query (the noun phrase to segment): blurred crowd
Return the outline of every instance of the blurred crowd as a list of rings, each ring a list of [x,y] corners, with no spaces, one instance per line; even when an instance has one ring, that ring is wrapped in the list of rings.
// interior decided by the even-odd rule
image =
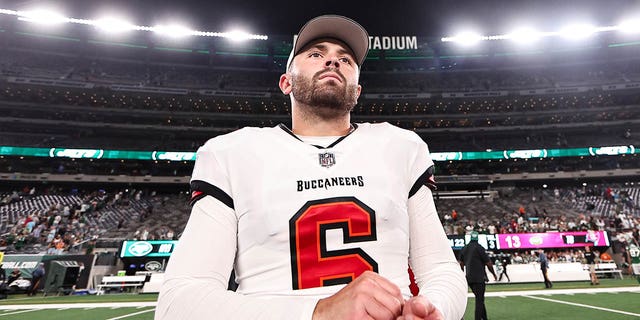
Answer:
[[[116,92],[106,88],[88,89],[66,89],[0,83],[0,111],[6,116],[0,119],[0,145],[41,146],[132,149],[151,146],[155,149],[173,149],[193,151],[210,137],[246,126],[269,127],[288,122],[287,116],[290,112],[289,102],[281,94],[268,98],[213,97],[196,94],[183,95],[149,94]],[[402,101],[362,100],[354,110],[354,121],[359,122],[386,122],[418,132],[434,151],[482,151],[489,149],[567,148],[593,146],[630,145],[640,144],[640,136],[633,130],[640,117],[640,96],[634,90],[621,94],[593,91],[577,94],[553,95],[534,97],[503,97],[452,99],[434,98]],[[593,126],[599,126],[602,134],[593,135]],[[125,133],[134,139],[120,139]],[[451,147],[450,140],[456,141],[456,148]],[[152,137],[148,135],[149,129],[156,133]]]
[[[134,206],[134,202],[140,203],[143,197],[153,198],[156,194],[143,194],[142,190],[130,189],[108,192],[103,189],[94,190],[70,189],[53,185],[44,186],[42,190],[26,186],[21,190],[15,190],[1,194],[0,213],[3,218],[0,233],[0,248],[4,253],[20,252],[53,254],[74,253],[91,253],[95,247],[96,240],[112,231],[116,231],[129,223],[139,224],[145,221],[153,211],[152,205]],[[116,223],[113,217],[113,211],[125,212]]]
[[[236,60],[229,56],[211,60],[207,55],[189,55],[185,64],[181,53],[173,52],[167,57],[144,53],[149,58],[143,59],[133,48],[127,57],[116,58],[98,50],[98,56],[78,56],[74,53],[47,51],[40,48],[35,50],[27,47],[0,51],[0,75],[72,80],[102,84],[122,84],[143,86],[278,92],[275,83],[284,69],[277,57],[263,56]],[[587,85],[595,85],[636,81],[640,79],[640,69],[633,59],[604,59],[576,65],[570,61],[560,61],[551,68],[546,68],[550,62],[543,56],[532,56],[524,65],[506,58],[502,62],[498,59],[467,59],[463,57],[412,61],[401,59],[386,59],[384,54],[380,60],[373,59],[364,65],[361,80],[366,92],[385,93],[502,90],[548,88]],[[499,67],[488,71],[487,65],[493,65]]]
[[[447,234],[467,234],[473,231],[489,234],[508,233],[585,231],[589,230],[610,232],[614,234],[618,232],[634,232],[636,236],[640,230],[640,187],[628,184],[626,186],[605,184],[579,188],[565,187],[557,187],[552,189],[540,188],[530,188],[501,190],[497,198],[489,202],[483,199],[476,199],[468,201],[457,201],[458,208],[453,200],[436,200],[441,213],[441,219]],[[482,213],[470,210],[474,207]]]
[[[26,251],[51,254],[91,252],[97,239],[106,237],[113,238],[145,240],[178,240],[189,215],[186,194],[174,192],[167,193],[138,189],[91,190],[71,189],[51,185],[44,187],[26,186],[20,190],[8,191],[0,194],[0,212],[4,222],[0,231],[0,247],[6,252],[17,252]],[[640,186],[599,185],[586,188],[559,187],[552,189],[527,188],[523,189],[501,190],[492,202],[485,199],[462,200],[453,198],[436,199],[438,211],[446,233],[452,235],[468,234],[472,231],[489,234],[510,233],[581,231],[594,230],[606,231],[613,235],[628,232],[637,240],[640,229]],[[72,201],[52,203],[40,210],[31,209],[41,195],[55,195],[71,197]],[[113,211],[121,210],[123,214],[106,218]],[[567,259],[568,254],[558,254],[557,260]]]
[[[373,116],[413,115],[436,116],[448,118],[441,123],[433,123],[422,127],[457,127],[507,125],[514,124],[523,125],[538,124],[546,122],[553,123],[573,122],[591,120],[603,121],[629,118],[634,112],[633,108],[623,107],[640,103],[640,99],[634,91],[615,92],[598,90],[590,90],[582,93],[555,94],[532,96],[475,97],[461,98],[444,98],[439,96],[417,99],[382,99],[361,97],[360,102],[354,109],[354,115]],[[215,113],[284,115],[291,113],[288,99],[281,94],[275,94],[267,98],[209,96],[193,92],[185,95],[178,95],[155,93],[120,92],[104,87],[98,87],[91,89],[78,89],[27,85],[0,82],[0,101],[20,102],[46,105],[92,107],[83,112],[108,108],[148,111],[196,112],[204,114]],[[472,122],[474,115],[495,118],[497,123]],[[600,111],[599,115],[574,115],[577,110],[584,112]],[[65,109],[61,107],[58,111],[64,116]],[[74,112],[79,118],[83,113]],[[90,118],[82,120],[96,120]]]

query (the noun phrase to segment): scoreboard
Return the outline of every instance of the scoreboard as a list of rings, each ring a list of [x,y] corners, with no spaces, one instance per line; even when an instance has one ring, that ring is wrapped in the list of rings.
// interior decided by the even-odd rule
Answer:
[[[497,234],[490,235],[486,234],[478,234],[478,242],[485,248],[489,250],[494,250],[499,249]],[[448,235],[449,242],[452,249],[457,250],[461,250],[464,246],[470,242],[470,235]]]
[[[505,250],[553,248],[568,248],[590,246],[610,246],[609,239],[606,231],[572,231],[568,232],[525,233],[499,234],[478,234],[478,243],[488,250]],[[470,235],[450,235],[448,236],[451,247],[455,250],[461,249],[470,242]]]

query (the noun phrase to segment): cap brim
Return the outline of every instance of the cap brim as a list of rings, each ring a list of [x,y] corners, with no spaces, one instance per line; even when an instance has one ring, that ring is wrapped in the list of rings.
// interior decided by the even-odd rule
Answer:
[[[352,51],[359,66],[361,66],[365,59],[369,48],[369,36],[366,30],[360,24],[349,18],[337,15],[324,15],[315,18],[306,23],[299,32],[287,63],[288,68],[294,57],[308,44],[314,40],[324,38],[331,38],[339,40],[345,43]]]

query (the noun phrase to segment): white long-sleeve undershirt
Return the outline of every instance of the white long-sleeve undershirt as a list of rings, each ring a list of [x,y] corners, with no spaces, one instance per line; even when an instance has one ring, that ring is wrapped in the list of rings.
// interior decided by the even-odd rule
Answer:
[[[420,295],[427,297],[443,314],[447,320],[460,320],[464,315],[467,299],[467,284],[464,274],[461,270],[459,264],[456,260],[438,216],[430,189],[424,186],[409,199],[408,206],[410,221],[410,265],[415,275],[416,283],[420,289]]]

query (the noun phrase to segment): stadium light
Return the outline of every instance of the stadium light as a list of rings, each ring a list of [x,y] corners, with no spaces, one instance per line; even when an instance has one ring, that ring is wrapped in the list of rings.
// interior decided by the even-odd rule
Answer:
[[[124,20],[117,18],[102,18],[94,21],[93,25],[102,31],[109,33],[119,33],[127,31],[135,30],[136,26]]]
[[[192,30],[186,27],[178,25],[160,25],[152,27],[148,26],[136,25],[121,19],[113,18],[106,18],[94,20],[67,17],[53,10],[47,10],[43,9],[24,11],[17,11],[0,8],[0,14],[16,16],[18,20],[47,25],[66,23],[80,24],[93,26],[101,30],[114,33],[131,30],[154,32],[160,35],[176,38],[187,36],[218,37],[228,38],[231,40],[244,40],[248,39],[255,40],[268,40],[268,36],[259,34],[250,34],[242,31],[226,32],[217,32]]]
[[[459,44],[463,46],[472,46],[476,44],[480,41],[482,40],[486,40],[485,37],[484,37],[477,33],[473,32],[462,32],[453,37],[447,37],[440,39],[444,42],[454,42]]]
[[[589,24],[572,24],[574,25],[569,25],[565,27],[560,30],[559,34],[565,38],[573,40],[579,40],[584,39],[589,37],[599,30],[597,28]]]
[[[627,33],[640,33],[640,19],[633,19],[631,20],[626,20],[621,23],[618,25],[618,29],[622,32]]]
[[[243,31],[237,30],[233,30],[235,31],[232,31],[224,33],[225,37],[233,41],[245,41],[249,39],[250,39],[250,35],[247,33]]]
[[[513,32],[508,34],[506,38],[518,43],[530,43],[538,41],[542,37],[541,33],[532,28],[526,27],[517,29]]]
[[[42,9],[35,9],[37,10],[23,11],[17,11],[18,20],[36,23],[36,24],[49,25],[59,24],[69,22],[69,18],[57,12],[52,10]]]
[[[640,17],[622,22],[620,25],[608,26],[595,26],[587,23],[570,25],[560,30],[550,31],[537,31],[532,28],[522,28],[508,34],[486,35],[480,35],[473,33],[466,33],[453,36],[448,36],[440,38],[442,42],[453,42],[461,44],[474,44],[481,40],[509,40],[522,43],[527,42],[532,42],[539,39],[549,37],[556,37],[560,36],[572,40],[578,40],[587,38],[597,33],[617,31],[625,33],[640,33]]]
[[[18,15],[18,12],[16,11],[4,9],[0,9],[0,14],[11,15]]]
[[[173,38],[179,38],[188,36],[196,34],[195,32],[189,28],[181,25],[168,25],[166,26],[162,25],[158,25],[151,28],[155,33]]]

